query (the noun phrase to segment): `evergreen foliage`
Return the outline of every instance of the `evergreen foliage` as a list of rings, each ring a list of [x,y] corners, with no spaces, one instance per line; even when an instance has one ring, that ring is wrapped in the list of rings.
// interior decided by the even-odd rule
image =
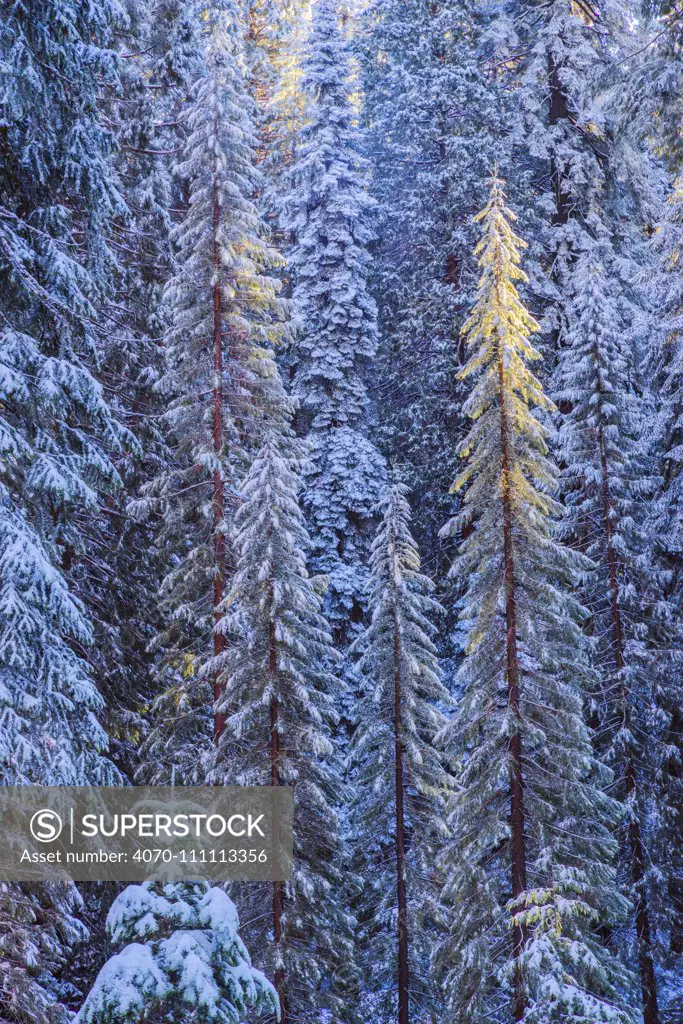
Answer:
[[[91,39],[109,38],[117,8],[104,2],[95,13],[70,4],[59,12],[50,3],[31,13],[21,4],[12,5],[0,27],[2,140],[0,240],[2,287],[0,334],[0,435],[3,441],[0,468],[0,668],[1,680],[0,757],[3,784],[106,782],[116,774],[103,755],[108,739],[96,719],[103,706],[89,669],[87,651],[93,636],[93,609],[83,604],[86,547],[99,519],[100,500],[120,483],[112,457],[130,440],[111,413],[97,378],[98,308],[115,261],[106,244],[107,219],[123,204],[110,160],[111,141],[92,108],[102,79],[114,81],[117,67],[111,53]],[[63,83],[70,77],[77,86],[75,102]]]
[[[661,221],[652,243],[656,262],[651,283],[651,297],[653,333],[651,351],[653,391],[659,396],[659,423],[656,442],[658,455],[661,461],[662,490],[653,527],[653,538],[672,576],[670,586],[679,608],[683,599],[681,575],[683,552],[683,503],[681,463],[683,459],[683,391],[683,277],[681,265],[683,249],[683,181],[677,180],[671,193],[663,207]]]
[[[238,499],[238,485],[263,429],[278,422],[287,403],[270,348],[281,338],[285,318],[273,272],[279,261],[265,239],[265,228],[252,198],[261,180],[255,165],[253,108],[245,90],[240,42],[234,26],[217,14],[207,27],[206,64],[193,89],[193,98],[179,115],[187,137],[175,172],[188,183],[189,203],[185,215],[170,234],[176,249],[176,268],[163,297],[172,316],[165,342],[165,366],[156,388],[167,402],[164,418],[174,456],[157,477],[145,485],[143,498],[132,505],[136,516],[158,515],[158,544],[168,552],[169,570],[160,587],[167,626],[152,642],[160,652],[165,685],[156,710],[159,723],[145,745],[146,774],[156,781],[169,780],[177,769],[187,781],[203,776],[199,751],[209,749],[211,694],[197,682],[197,672],[210,655],[213,624],[228,562],[224,549],[229,517]]]
[[[251,941],[278,987],[283,1020],[306,1021],[316,1008],[340,1013],[343,995],[334,980],[342,976],[348,984],[352,974],[351,918],[342,901],[342,852],[336,808],[340,795],[339,761],[331,742],[331,731],[336,722],[335,699],[342,684],[335,674],[336,659],[326,623],[321,614],[321,601],[307,572],[305,558],[311,545],[297,501],[300,485],[296,464],[282,449],[282,438],[270,437],[256,457],[241,489],[243,501],[236,514],[233,540],[235,570],[219,629],[231,638],[224,654],[214,660],[223,697],[219,706],[225,725],[216,752],[211,782],[225,784],[291,786],[294,791],[295,868],[292,881],[272,884],[272,912],[264,922],[263,906],[269,903],[261,887],[250,886],[244,897],[250,907],[259,907],[260,935]]]
[[[127,887],[115,900],[108,914],[107,926],[112,942],[121,949],[106,962],[76,1019],[79,1024],[109,1024],[113,1022],[154,1021],[238,1023],[251,1008],[273,1012],[276,1006],[275,991],[263,974],[252,966],[249,955],[238,933],[239,919],[233,903],[223,891],[207,884],[147,883]]]
[[[3,882],[0,886],[0,1002],[3,1023],[12,1024],[66,1024],[70,1017],[67,1005],[69,994],[68,987],[60,978],[74,947],[89,937],[81,919],[83,905],[75,886],[57,885],[22,885]]]
[[[594,664],[601,678],[593,698],[593,718],[600,735],[598,747],[615,773],[615,791],[628,809],[623,843],[625,875],[632,885],[638,955],[641,968],[644,1001],[657,999],[652,947],[657,947],[652,890],[666,883],[667,865],[656,865],[657,834],[661,826],[650,813],[651,788],[665,761],[659,696],[667,693],[667,675],[680,669],[680,623],[666,593],[666,579],[650,555],[647,508],[658,488],[643,436],[645,421],[643,403],[630,385],[632,355],[626,342],[628,334],[620,292],[608,275],[609,267],[597,245],[578,258],[572,276],[574,290],[566,340],[558,370],[558,399],[569,408],[562,426],[563,489],[568,512],[564,526],[567,536],[593,560],[593,568],[584,577],[585,600],[592,613],[592,631],[597,638]],[[671,813],[660,800],[659,813]]]
[[[652,281],[652,296],[654,336],[653,357],[653,389],[659,397],[659,424],[653,449],[661,474],[661,483],[657,501],[649,517],[650,541],[656,553],[656,563],[664,573],[664,591],[670,602],[671,613],[678,627],[675,643],[669,647],[671,655],[658,674],[657,704],[663,714],[661,770],[655,776],[658,789],[653,801],[657,814],[660,845],[659,862],[666,866],[666,888],[662,894],[661,914],[668,923],[668,954],[663,950],[664,959],[670,962],[673,975],[683,948],[683,864],[679,839],[683,825],[681,810],[683,806],[683,726],[679,686],[681,649],[680,612],[683,607],[683,499],[681,463],[683,451],[683,277],[681,270],[683,247],[683,194],[681,181],[677,180],[666,204],[660,228],[653,238],[657,272]]]
[[[115,749],[129,775],[135,772],[140,735],[146,730],[146,710],[154,694],[154,671],[146,648],[162,625],[157,595],[165,567],[151,523],[130,517],[126,507],[130,498],[171,458],[160,422],[163,401],[154,388],[162,368],[164,334],[168,326],[162,291],[173,267],[170,235],[175,213],[183,204],[182,185],[172,173],[173,156],[184,137],[178,113],[199,73],[200,25],[195,6],[170,0],[146,0],[127,4],[125,29],[118,37],[120,86],[107,94],[105,111],[117,138],[117,168],[128,209],[113,223],[111,244],[118,262],[115,298],[106,309],[108,332],[103,348],[102,377],[118,415],[137,434],[138,448],[116,463],[124,485],[107,505],[108,529],[100,544],[111,553],[99,581],[98,603],[107,615],[106,625],[97,635],[97,654]],[[142,547],[149,555],[143,562],[135,555]],[[112,595],[112,578],[118,583]]]
[[[363,884],[358,903],[360,953],[364,969],[364,995],[376,1020],[395,1020],[397,1001],[407,998],[403,983],[410,992],[410,1007],[416,1020],[429,1020],[429,1014],[439,1012],[439,1004],[429,972],[434,937],[444,920],[434,863],[447,835],[443,819],[447,793],[452,783],[434,737],[444,728],[451,697],[441,682],[434,640],[436,629],[431,620],[443,611],[430,595],[434,584],[421,573],[419,552],[410,532],[411,515],[405,485],[394,483],[380,502],[381,525],[372,547],[370,590],[371,623],[354,645],[353,652],[360,654],[359,668],[365,692],[358,705],[358,723],[353,737],[351,779],[355,795],[351,812],[352,838],[357,847],[353,867]],[[407,958],[407,978],[402,977],[401,960]]]
[[[643,260],[641,225],[653,223],[658,206],[662,172],[643,143],[642,122],[631,115],[626,97],[635,71],[627,57],[641,39],[631,29],[638,14],[630,2],[585,3],[556,0],[546,3],[503,2],[503,16],[497,28],[495,51],[510,88],[516,91],[511,138],[519,157],[509,171],[521,195],[531,189],[522,211],[532,242],[529,267],[534,289],[542,302],[544,331],[549,335],[551,367],[567,324],[571,287],[569,277],[574,259],[590,245],[599,230],[604,245],[608,239],[615,252],[614,269],[628,292]]]
[[[329,578],[326,609],[336,642],[344,647],[364,615],[365,561],[369,548],[372,513],[384,474],[384,463],[368,434],[370,410],[365,377],[377,347],[376,306],[369,289],[372,202],[367,192],[367,166],[362,158],[354,108],[351,102],[350,56],[342,32],[337,0],[317,0],[303,66],[302,91],[309,101],[309,119],[299,134],[295,159],[287,177],[291,189],[285,201],[286,225],[294,240],[287,254],[293,286],[293,306],[299,325],[294,353],[293,394],[300,404],[298,427],[309,438],[312,467],[306,475],[304,505],[313,542],[313,566]]]
[[[595,759],[582,711],[582,691],[591,676],[581,624],[586,614],[571,593],[586,562],[557,541],[557,474],[539,415],[553,408],[528,364],[541,357],[529,339],[538,326],[520,299],[515,282],[527,280],[520,266],[523,243],[513,232],[501,180],[492,178],[489,203],[477,217],[483,233],[477,249],[481,271],[477,299],[465,327],[470,358],[461,372],[464,379],[475,378],[464,409],[474,423],[459,452],[468,462],[453,486],[466,489],[463,512],[444,529],[464,536],[452,574],[469,580],[460,618],[466,631],[465,656],[458,674],[463,696],[443,738],[459,769],[450,815],[452,841],[441,862],[447,878],[443,895],[454,908],[450,934],[437,954],[447,994],[449,1019],[483,1020],[493,1013],[533,1021],[576,1020],[627,1021],[632,1018],[619,993],[626,976],[614,954],[602,944],[595,928],[623,916],[627,904],[615,889],[613,826],[618,819],[618,806],[606,792],[612,773]]]
[[[255,783],[295,789],[295,866],[290,882],[233,883],[230,896],[203,883],[142,886],[0,883],[0,1021],[4,1024],[61,1024],[115,1020],[306,1024],[380,1022],[677,1024],[683,1010],[682,717],[681,281],[682,28],[679,0],[247,0],[5,0],[0,16],[0,784]],[[510,180],[525,246],[515,234],[495,166]],[[517,289],[521,282],[539,318],[531,317]]]
[[[106,0],[95,8],[73,3],[5,4],[0,21],[0,785],[107,784],[120,779],[107,754],[108,738],[102,723],[108,716],[93,670],[101,606],[95,601],[90,576],[103,571],[102,550],[92,550],[105,525],[100,506],[121,484],[115,461],[133,442],[113,413],[98,376],[101,360],[103,305],[112,292],[117,260],[109,243],[111,221],[125,209],[113,160],[112,137],[101,121],[98,104],[103,88],[118,84],[117,61],[109,46],[121,9]],[[60,976],[75,944],[88,934],[79,919],[83,904],[73,886],[2,884],[0,891],[0,1015],[11,1024],[45,1024],[68,1019]]]
[[[362,73],[366,143],[372,167],[372,193],[377,205],[378,235],[373,276],[382,342],[377,356],[379,438],[420,500],[414,510],[414,529],[424,558],[428,561],[439,587],[453,551],[437,542],[438,529],[454,507],[443,481],[455,476],[457,459],[454,453],[466,430],[461,408],[464,393],[456,375],[465,355],[457,336],[476,285],[476,264],[471,255],[475,240],[471,219],[485,201],[485,177],[495,160],[503,156],[502,140],[507,130],[505,97],[487,63],[489,46],[486,37],[498,15],[479,4],[449,0],[378,0],[363,11],[358,47]]]

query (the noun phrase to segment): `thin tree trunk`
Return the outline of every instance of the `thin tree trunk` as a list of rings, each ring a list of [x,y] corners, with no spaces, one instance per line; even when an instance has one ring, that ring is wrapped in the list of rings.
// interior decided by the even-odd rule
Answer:
[[[550,97],[548,115],[550,125],[555,125],[562,121],[569,121],[569,110],[566,93],[560,81],[557,67],[552,54],[548,54],[548,81]],[[551,222],[556,225],[563,225],[569,222],[571,211],[571,195],[567,189],[566,180],[566,170],[553,159],[551,163],[551,177],[555,202],[555,211]]]
[[[630,807],[630,818],[628,828],[631,876],[635,900],[636,930],[637,936],[644,1024],[659,1024],[659,1017],[656,979],[651,948],[651,934],[648,901],[645,879],[645,853],[638,816],[637,785],[634,755],[631,749],[625,751],[624,771],[625,779],[625,801]],[[612,508],[610,494],[608,468],[603,433],[600,427],[598,435],[601,469],[602,496],[605,536],[610,586],[610,606],[616,671],[621,674],[625,666],[624,645],[617,564],[613,543]],[[630,730],[630,711],[626,689],[622,683],[620,691],[624,729]]]
[[[223,456],[223,364],[222,341],[222,299],[220,273],[219,227],[220,223],[220,202],[218,182],[218,167],[214,162],[213,187],[213,269],[214,273],[213,290],[213,436],[214,455],[219,463]],[[218,465],[213,471],[213,517],[214,573],[213,612],[214,626],[213,649],[215,658],[225,651],[226,637],[221,633],[215,631],[221,617],[220,608],[224,596],[225,580],[225,541],[223,524],[225,513],[225,495],[222,468]],[[217,672],[214,678],[214,739],[217,744],[225,729],[225,714],[217,710],[222,691]]]
[[[285,989],[285,974],[282,959],[284,893],[282,881],[274,881],[272,900],[273,926],[273,940],[275,944],[278,963],[275,971],[274,984],[278,994],[280,1011],[279,1024],[287,1024],[287,1005]],[[273,695],[270,706],[270,747],[271,769],[271,786],[281,786],[279,767],[280,752],[279,713],[277,698]],[[271,620],[269,628],[269,675],[273,681],[277,674],[277,647],[274,624]]]
[[[400,660],[400,638],[398,618],[396,609],[395,578],[392,570],[392,585],[394,593],[393,634],[394,656],[394,717],[395,763],[396,849],[398,955],[398,1024],[409,1024],[409,937],[408,932],[405,863],[404,782],[402,724],[402,686]],[[392,530],[392,538],[394,549],[394,560],[396,556],[396,535]]]
[[[520,693],[517,642],[515,576],[512,531],[511,475],[508,420],[506,402],[506,383],[502,343],[499,339],[498,361],[501,417],[501,452],[504,552],[504,575],[506,638],[506,661],[509,709],[518,726],[520,722]],[[521,762],[522,754],[521,733],[517,727],[509,742],[511,855],[512,894],[515,901],[526,888],[526,865],[524,787]],[[517,962],[515,969],[514,1018],[518,1021],[523,1018],[526,1006],[521,970]],[[513,925],[513,957],[518,961],[523,949],[526,935],[523,925]]]
[[[550,221],[554,227],[567,225],[574,213],[571,193],[567,179],[567,168],[553,156],[550,162],[551,181],[555,207]],[[548,53],[548,80],[549,96],[548,121],[551,126],[569,122],[569,109],[567,93],[560,80],[559,72],[552,53]],[[557,324],[550,332],[552,350],[557,353],[560,346],[561,331]],[[562,261],[558,261],[551,274],[552,278],[562,291],[562,285],[560,281]],[[565,415],[571,411],[571,403],[565,401],[560,404],[560,410]],[[571,249],[571,244],[565,237],[565,246]]]

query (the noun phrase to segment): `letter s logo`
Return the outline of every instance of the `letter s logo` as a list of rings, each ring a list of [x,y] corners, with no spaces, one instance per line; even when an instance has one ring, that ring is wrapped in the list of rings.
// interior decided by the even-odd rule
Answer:
[[[46,843],[55,841],[61,833],[63,826],[61,818],[55,811],[48,809],[43,809],[36,812],[32,817],[30,823],[30,830],[34,838],[39,842]]]

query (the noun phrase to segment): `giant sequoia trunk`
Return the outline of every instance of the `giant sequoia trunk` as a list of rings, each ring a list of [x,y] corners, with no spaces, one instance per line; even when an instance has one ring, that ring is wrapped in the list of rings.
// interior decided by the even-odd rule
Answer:
[[[521,759],[522,753],[520,706],[520,688],[516,617],[517,604],[512,529],[512,513],[510,443],[506,398],[507,389],[502,341],[499,341],[498,366],[500,397],[502,495],[503,513],[504,577],[506,644],[506,666],[508,693],[508,707],[516,723],[516,728],[509,742],[511,855],[511,879],[513,900],[517,900],[526,888],[526,865],[524,788]],[[515,924],[513,928],[513,955],[516,960],[514,1010],[515,1021],[522,1020],[526,1007],[523,982],[518,961],[523,950],[525,939],[525,927]]]
[[[651,947],[651,932],[645,872],[646,858],[638,815],[637,782],[634,752],[629,745],[624,753],[623,764],[625,784],[625,802],[629,808],[628,840],[631,878],[634,898],[644,1024],[659,1024],[659,1017],[656,980]],[[617,563],[613,540],[612,505],[610,495],[608,466],[603,434],[601,427],[598,433],[605,544],[609,575],[612,636],[616,672],[621,675],[625,667],[624,642]],[[629,733],[631,726],[628,694],[623,683],[619,691],[620,711],[624,729]]]

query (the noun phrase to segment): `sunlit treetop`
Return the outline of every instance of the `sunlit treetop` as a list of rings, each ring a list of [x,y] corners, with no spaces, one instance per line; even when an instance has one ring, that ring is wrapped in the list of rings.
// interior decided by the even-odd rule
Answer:
[[[507,207],[503,181],[494,174],[489,180],[490,196],[486,206],[474,219],[482,225],[482,237],[475,250],[481,272],[474,307],[462,330],[467,339],[469,359],[458,375],[463,379],[480,374],[462,409],[475,423],[460,450],[461,455],[468,458],[467,466],[456,480],[452,490],[457,491],[481,471],[491,458],[490,437],[500,438],[500,429],[491,433],[492,417],[505,416],[510,460],[510,486],[520,497],[547,512],[549,500],[539,494],[529,479],[546,486],[554,481],[554,472],[545,461],[545,430],[531,410],[535,408],[550,411],[555,408],[527,364],[542,357],[529,339],[540,328],[521,300],[515,282],[526,283],[527,277],[521,267],[521,253],[527,244],[513,232],[515,214]]]

